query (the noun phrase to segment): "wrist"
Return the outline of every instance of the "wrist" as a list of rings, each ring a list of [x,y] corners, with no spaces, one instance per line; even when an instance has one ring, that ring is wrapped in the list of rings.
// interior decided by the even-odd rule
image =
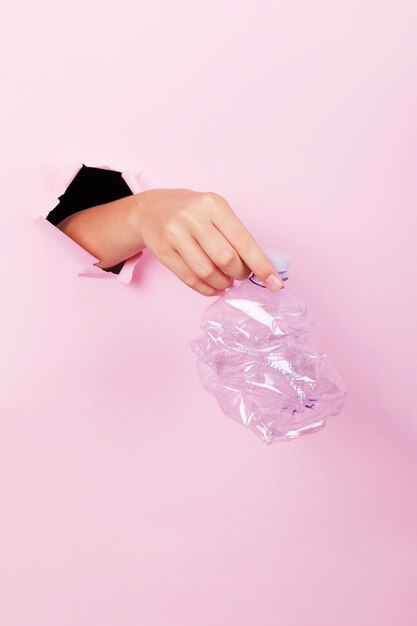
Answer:
[[[150,202],[151,190],[147,190],[134,194],[130,199],[131,201],[129,209],[126,216],[127,228],[128,232],[134,237],[138,252],[146,248],[146,244],[144,240],[144,224],[146,220],[147,213],[150,206]]]

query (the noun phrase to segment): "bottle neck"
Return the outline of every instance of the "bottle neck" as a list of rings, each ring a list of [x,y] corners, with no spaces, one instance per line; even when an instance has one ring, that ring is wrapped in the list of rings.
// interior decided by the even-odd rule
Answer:
[[[252,274],[248,277],[251,282],[256,285],[260,287],[266,288],[266,286],[253,274],[255,273],[250,273]],[[285,270],[284,272],[278,272],[283,282],[284,281],[288,280],[288,274]]]

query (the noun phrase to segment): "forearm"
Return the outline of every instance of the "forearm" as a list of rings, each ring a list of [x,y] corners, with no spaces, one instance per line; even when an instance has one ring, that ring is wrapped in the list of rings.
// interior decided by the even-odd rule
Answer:
[[[93,255],[101,261],[96,265],[101,268],[107,268],[112,267],[136,254],[144,249],[145,245],[137,226],[136,214],[138,210],[138,197],[147,192],[142,192],[115,201],[85,209],[71,215],[57,225],[59,229]]]
[[[209,296],[214,295],[231,286],[233,279],[242,280],[253,272],[271,291],[282,288],[282,280],[269,259],[223,197],[211,192],[198,192],[183,188],[171,189],[151,189],[121,199],[82,210],[71,215],[57,225],[62,231],[99,259],[98,268],[109,269],[137,254],[146,247],[156,258],[173,272],[186,284],[200,293]]]

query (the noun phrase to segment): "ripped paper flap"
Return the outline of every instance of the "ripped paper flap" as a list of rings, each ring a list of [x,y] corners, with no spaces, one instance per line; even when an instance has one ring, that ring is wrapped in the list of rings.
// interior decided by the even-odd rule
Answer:
[[[129,284],[132,280],[134,269],[143,253],[139,252],[125,261],[122,268],[118,274],[101,269],[95,265],[100,261],[45,218],[47,217],[42,215],[34,219],[36,223],[46,232],[48,236],[58,238],[68,254],[70,254],[79,268],[78,276],[105,279],[115,279],[125,284]],[[50,193],[50,204],[47,208],[46,215],[54,208],[59,201],[59,197],[69,185],[83,165],[80,161],[71,160],[58,166],[58,170],[54,179],[50,181],[49,189]],[[130,170],[120,170],[105,165],[95,166],[99,168],[122,172],[122,177],[130,188],[133,194],[140,193],[143,189],[139,182],[139,175]]]

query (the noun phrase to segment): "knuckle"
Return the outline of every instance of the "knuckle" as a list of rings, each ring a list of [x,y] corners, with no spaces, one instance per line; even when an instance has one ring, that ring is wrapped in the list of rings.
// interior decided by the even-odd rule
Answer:
[[[193,289],[197,289],[199,284],[199,281],[197,277],[192,275],[187,275],[184,279],[187,285]]]
[[[202,197],[205,201],[210,202],[216,202],[218,198],[219,197],[217,193],[210,191],[205,191],[207,192],[202,192]]]
[[[239,280],[243,280],[247,278],[251,274],[251,270],[246,268],[241,268],[243,269],[240,269],[236,272],[235,277]]]
[[[176,212],[174,217],[172,219],[178,228],[184,230],[184,229],[188,230],[198,228],[203,213],[207,211],[207,207],[199,202],[194,197],[184,202],[184,203]]]
[[[182,277],[183,282],[189,287],[195,291],[203,295],[207,296],[211,296],[216,295],[217,291],[214,287],[204,283],[199,279],[199,277],[194,274],[187,274]]]
[[[187,222],[189,219],[191,214],[189,209],[188,206],[184,205],[176,212],[176,216],[175,217],[177,222]]]
[[[201,196],[202,205],[210,209],[216,208],[222,204],[223,200],[223,198],[218,194],[214,192],[209,191],[207,192],[203,192]]]
[[[208,264],[206,265],[202,265],[197,269],[197,273],[199,277],[205,280],[212,278],[213,274],[215,273],[215,269],[209,265]]]
[[[195,291],[205,296],[211,296],[217,294],[216,290],[208,285],[201,283],[198,279],[194,279],[189,286]]]
[[[176,218],[177,217],[174,217],[167,221],[165,225],[165,231],[168,237],[172,237],[174,238],[178,236],[179,232],[179,224]]]
[[[217,256],[218,262],[220,266],[226,267],[232,264],[235,259],[235,255],[233,252],[229,251],[223,251],[225,252],[220,252]]]
[[[153,249],[157,257],[162,263],[166,265],[168,262],[172,254],[172,249],[167,246],[159,246]]]

